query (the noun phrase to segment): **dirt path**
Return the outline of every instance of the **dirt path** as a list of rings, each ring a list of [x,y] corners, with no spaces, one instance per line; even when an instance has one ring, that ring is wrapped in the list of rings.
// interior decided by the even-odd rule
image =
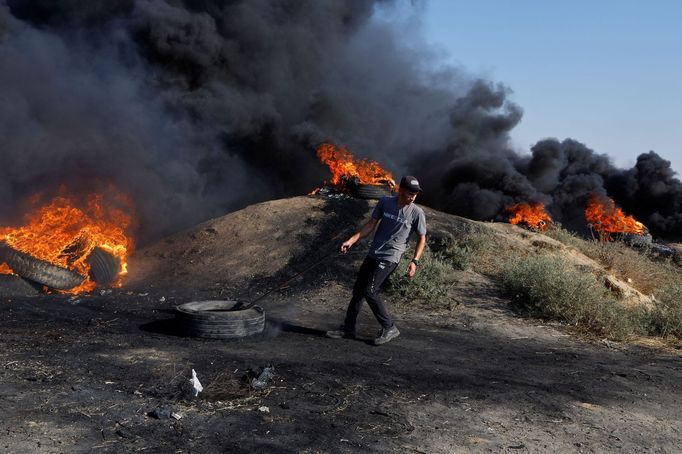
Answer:
[[[0,449],[9,452],[239,452],[673,452],[682,444],[682,365],[679,356],[622,345],[585,343],[554,328],[514,317],[485,280],[468,275],[457,290],[460,303],[453,311],[434,314],[394,307],[403,335],[394,342],[376,348],[361,341],[324,339],[321,330],[333,327],[342,316],[347,291],[341,285],[263,300],[269,316],[268,332],[260,338],[234,342],[182,338],[173,334],[171,308],[182,297],[166,294],[129,295],[123,292],[89,298],[41,297],[5,301],[0,307],[0,412]],[[263,391],[248,390],[240,383],[248,368],[274,365],[277,375]],[[193,367],[206,389],[197,400],[186,398],[182,391]],[[368,314],[364,312],[360,332],[370,339],[376,327]],[[157,407],[178,413],[182,419],[148,417]]]

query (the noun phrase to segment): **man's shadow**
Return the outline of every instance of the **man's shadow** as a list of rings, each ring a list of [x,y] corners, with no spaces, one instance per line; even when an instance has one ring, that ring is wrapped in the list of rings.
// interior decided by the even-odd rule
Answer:
[[[336,339],[331,339],[326,336],[327,331],[293,324],[282,320],[278,320],[276,321],[272,321],[273,323],[277,323],[280,331],[285,332],[289,332],[299,334],[311,335],[313,336],[322,337],[330,341],[334,341]],[[356,337],[354,340],[365,343],[369,345],[373,345],[374,338]]]
[[[266,318],[265,325],[262,333],[260,333],[260,337],[269,338],[277,337],[282,332],[287,332],[322,337],[326,338],[326,330],[322,330],[293,324],[285,320]],[[176,317],[147,322],[139,326],[140,330],[145,332],[167,336],[182,337],[188,337],[186,333],[186,329]],[[169,315],[175,315],[175,311],[168,309],[160,309],[159,312]]]

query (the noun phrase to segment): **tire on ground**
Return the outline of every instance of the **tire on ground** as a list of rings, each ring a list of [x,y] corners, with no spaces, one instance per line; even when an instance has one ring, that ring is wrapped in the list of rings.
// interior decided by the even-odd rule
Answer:
[[[221,300],[211,300],[186,303],[176,307],[176,318],[185,335],[193,337],[228,339],[241,338],[261,333],[265,325],[265,317],[264,310],[257,305],[244,310],[239,310],[239,303],[235,301]]]
[[[0,262],[4,262],[18,275],[24,278],[44,285],[51,288],[61,290],[67,290],[79,285],[84,281],[84,277],[73,271],[36,258],[28,254],[15,250],[5,243],[0,243]]]
[[[382,197],[390,196],[391,194],[389,187],[386,185],[377,185],[361,184],[357,184],[353,189],[352,193],[354,197],[364,199],[378,199]]]
[[[90,270],[89,274],[92,280],[99,285],[105,285],[111,283],[116,277],[120,271],[120,263],[118,259],[110,253],[99,247],[95,247],[88,256],[85,261],[90,266]]]
[[[0,297],[4,298],[7,297],[32,296],[39,295],[41,291],[42,286],[34,282],[25,279],[15,274],[0,274]]]

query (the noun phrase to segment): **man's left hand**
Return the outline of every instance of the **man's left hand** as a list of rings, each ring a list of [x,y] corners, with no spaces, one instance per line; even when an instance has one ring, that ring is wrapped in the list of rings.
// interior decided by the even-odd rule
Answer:
[[[410,279],[411,278],[416,274],[417,267],[415,263],[414,262],[410,262],[408,265],[407,270],[407,275]]]

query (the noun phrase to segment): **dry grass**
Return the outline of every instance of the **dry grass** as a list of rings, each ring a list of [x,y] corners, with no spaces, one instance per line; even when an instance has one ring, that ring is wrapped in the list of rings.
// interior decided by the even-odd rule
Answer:
[[[632,334],[667,337],[672,336],[682,339],[682,268],[678,256],[666,259],[658,256],[647,249],[634,249],[619,241],[584,240],[559,228],[548,231],[547,235],[575,248],[602,265],[607,272],[613,274],[641,292],[655,297],[653,305],[650,309],[640,308],[630,317]]]
[[[595,242],[594,247],[598,249],[602,263],[608,264],[615,274],[624,280],[632,279],[631,285],[643,293],[651,295],[659,295],[661,290],[665,288],[682,277],[681,268],[668,260],[661,260],[648,256],[646,252],[641,253],[621,243],[613,243]]]
[[[577,267],[558,255],[545,252],[529,256],[522,260],[509,259],[503,263],[500,279],[504,287],[512,298],[513,306],[522,312],[539,317],[558,320],[567,324],[580,326],[598,334],[617,339],[623,339],[642,332],[641,310],[624,308],[606,289],[598,277]]]
[[[474,270],[501,282],[512,298],[514,306],[520,311],[540,317],[558,320],[592,333],[619,340],[641,336],[682,337],[682,268],[671,259],[662,259],[647,250],[634,249],[621,242],[607,242],[596,240],[586,240],[558,226],[546,231],[545,236],[523,231],[495,228],[480,237],[485,243],[469,261]],[[652,307],[627,307],[617,302],[613,294],[605,288],[603,276],[613,274],[644,294],[655,296]],[[602,270],[579,265],[581,255],[603,266]],[[547,236],[562,244],[541,239]]]
[[[411,279],[407,277],[404,271],[413,255],[411,251],[405,253],[397,269],[390,277],[386,285],[387,292],[398,302],[407,302],[411,304],[415,300],[420,301],[430,307],[436,308],[442,305],[448,306],[447,294],[452,281],[452,266],[441,258],[439,254],[433,252],[427,247],[422,256],[419,269],[415,276]]]
[[[600,263],[606,271],[625,281],[644,294],[659,296],[665,288],[682,279],[682,268],[674,263],[673,259],[661,259],[645,249],[639,250],[634,249],[619,241],[585,240],[559,227],[550,230],[545,234],[567,245],[574,247],[585,255]]]
[[[682,282],[678,280],[669,284],[660,291],[653,310],[648,314],[649,318],[648,323],[648,334],[665,337],[670,336],[674,336],[682,339]]]
[[[557,223],[551,226],[544,234],[549,237],[554,239],[568,246],[571,246],[579,249],[584,246],[585,240],[578,236],[578,235],[563,228]]]

